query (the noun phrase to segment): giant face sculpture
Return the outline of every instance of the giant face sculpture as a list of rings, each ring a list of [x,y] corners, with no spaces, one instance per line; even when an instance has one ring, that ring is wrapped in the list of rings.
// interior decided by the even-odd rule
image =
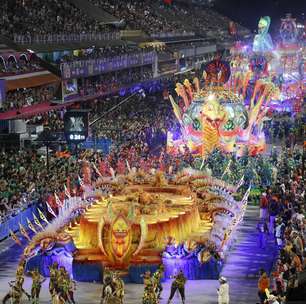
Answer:
[[[112,251],[116,258],[123,259],[126,253],[127,253],[130,246],[131,240],[131,235],[130,226],[127,220],[123,215],[119,214],[115,219],[112,224],[111,227],[111,241]]]

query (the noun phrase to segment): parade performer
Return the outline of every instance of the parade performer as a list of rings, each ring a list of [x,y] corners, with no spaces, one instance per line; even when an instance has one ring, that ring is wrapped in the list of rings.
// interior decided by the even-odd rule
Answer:
[[[142,274],[144,285],[144,294],[142,300],[142,304],[158,304],[159,302],[156,295],[155,289],[155,285],[151,276],[151,272],[149,271],[147,271],[143,276]]]
[[[160,265],[156,272],[153,275],[153,281],[155,288],[155,292],[158,299],[161,299],[161,295],[163,288],[161,282],[162,277],[163,279],[164,271],[164,266],[162,265]]]
[[[64,267],[60,267],[60,270],[58,271],[57,282],[57,286],[56,291],[57,299],[59,302],[60,304],[63,300],[64,302],[65,303],[75,303],[73,299],[70,298],[71,284],[70,276]]]
[[[182,302],[184,304],[185,304],[185,288],[186,278],[182,270],[181,269],[177,275],[173,277],[174,279],[173,283],[172,281],[171,289],[170,298],[169,296],[168,304],[170,304],[174,296],[176,291],[178,290],[181,296]]]
[[[221,277],[219,278],[220,286],[218,290],[217,289],[218,297],[218,304],[229,304],[229,286],[225,277]]]
[[[59,270],[58,269],[58,263],[54,262],[49,268],[50,273],[49,290],[51,296],[52,302],[53,304],[53,300],[55,296],[55,291],[57,288],[57,279]]]
[[[100,304],[106,304],[111,303],[111,300],[114,289],[112,285],[112,280],[110,275],[107,275],[104,279],[104,281],[102,289],[101,301]]]
[[[100,304],[121,304],[123,303],[124,291],[124,285],[123,281],[119,278],[118,274],[114,274],[110,272],[105,275],[105,277],[102,292],[101,300]]]
[[[37,269],[36,269],[30,273],[32,277],[32,285],[31,292],[32,304],[38,304],[39,302],[39,297],[42,283],[46,280],[46,279],[42,277]]]
[[[115,289],[114,294],[118,299],[120,304],[123,304],[124,292],[124,284],[123,280],[119,277],[118,273],[115,272],[113,275],[113,285]]]
[[[10,292],[3,298],[2,303],[3,304],[7,303],[7,302],[10,298],[10,304],[21,304],[22,295],[25,294],[28,298],[30,301],[31,297],[23,288],[24,279],[23,276],[18,276],[20,277],[16,277],[16,281],[11,281],[9,284],[11,288]]]

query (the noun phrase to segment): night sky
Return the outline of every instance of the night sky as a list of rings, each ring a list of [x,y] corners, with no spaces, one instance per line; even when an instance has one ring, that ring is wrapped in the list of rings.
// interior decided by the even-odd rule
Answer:
[[[297,21],[304,23],[305,18],[304,14],[306,9],[306,0],[215,0],[215,7],[221,12],[238,22],[252,30],[256,30],[259,17],[267,15],[271,17],[272,21],[271,28],[275,30],[279,27],[280,18],[285,16],[286,13],[292,13],[293,17],[297,18]]]

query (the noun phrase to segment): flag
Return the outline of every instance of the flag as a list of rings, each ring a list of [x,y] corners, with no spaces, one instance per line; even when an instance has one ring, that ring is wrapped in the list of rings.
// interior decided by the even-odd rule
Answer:
[[[27,217],[27,222],[28,226],[33,232],[37,234],[37,232],[35,228],[29,219]]]
[[[71,197],[70,193],[67,188],[65,184],[64,186],[64,192],[66,196],[70,199]]]
[[[34,223],[42,229],[43,229],[43,227],[38,219],[34,213],[32,211],[33,219],[34,219]]]
[[[81,177],[78,175],[78,181],[81,187],[84,187],[84,183]]]
[[[26,230],[22,224],[20,222],[19,225],[20,230],[19,228],[19,230],[22,235],[29,241],[31,241],[31,240]]]
[[[39,215],[40,219],[47,223],[48,225],[49,223],[47,219],[43,213],[39,208],[37,208]]]
[[[101,177],[102,177],[102,174],[101,173],[96,166],[95,163],[92,163],[92,165],[97,174]]]
[[[222,175],[221,179],[223,179],[223,178],[230,168],[232,161],[232,159],[231,159],[228,164],[223,174]]]
[[[248,189],[245,193],[241,202],[245,204],[247,202],[249,194],[250,194],[251,186],[251,184]]]
[[[113,179],[115,179],[115,172],[113,168],[111,166],[110,168],[110,172]]]
[[[62,207],[63,204],[61,200],[59,199],[58,195],[54,192],[55,201],[58,207]]]
[[[13,240],[19,245],[22,246],[21,242],[20,241],[14,232],[10,229],[9,232],[10,230],[10,235]]]
[[[47,208],[49,213],[53,215],[55,218],[56,216],[56,215],[54,211],[48,203],[49,202],[46,202]]]
[[[244,174],[241,179],[237,185],[235,190],[237,191],[244,183]]]
[[[129,172],[131,172],[131,170],[128,160],[126,160],[126,164]]]

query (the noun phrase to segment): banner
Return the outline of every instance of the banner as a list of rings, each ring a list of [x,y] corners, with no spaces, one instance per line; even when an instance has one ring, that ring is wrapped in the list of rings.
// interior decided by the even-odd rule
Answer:
[[[0,79],[0,108],[2,108],[2,106],[6,99],[6,90],[5,81],[4,79]]]
[[[60,66],[61,71],[63,79],[69,79],[74,78],[87,77],[97,75],[104,73],[122,69],[130,67],[152,64],[154,62],[156,54],[155,52],[146,52],[144,53],[139,53],[119,56],[112,58],[107,58],[92,60],[83,60],[71,62],[63,63]]]

